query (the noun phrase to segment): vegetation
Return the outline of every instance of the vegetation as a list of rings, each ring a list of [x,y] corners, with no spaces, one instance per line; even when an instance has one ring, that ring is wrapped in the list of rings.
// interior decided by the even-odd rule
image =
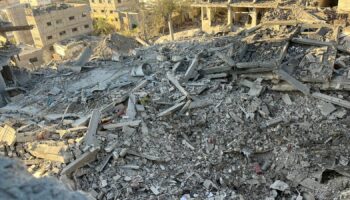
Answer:
[[[147,36],[151,36],[159,35],[160,32],[165,32],[167,26],[169,33],[172,40],[174,39],[173,19],[175,15],[181,15],[189,11],[190,5],[190,1],[184,0],[154,0],[154,4],[149,8],[144,8],[141,4],[140,8],[142,16],[141,17],[142,21],[140,30],[142,34],[144,34],[147,40]]]
[[[97,18],[99,19],[95,19],[93,22],[94,33],[100,35],[107,35],[112,33],[115,32],[114,26],[109,23],[108,23],[107,19],[101,18]]]

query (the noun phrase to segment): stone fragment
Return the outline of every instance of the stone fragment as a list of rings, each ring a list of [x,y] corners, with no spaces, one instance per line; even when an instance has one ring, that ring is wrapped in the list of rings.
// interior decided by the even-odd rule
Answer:
[[[286,183],[282,181],[278,180],[276,180],[271,186],[270,184],[270,188],[275,190],[282,191],[282,192],[288,189],[289,189],[289,185]]]

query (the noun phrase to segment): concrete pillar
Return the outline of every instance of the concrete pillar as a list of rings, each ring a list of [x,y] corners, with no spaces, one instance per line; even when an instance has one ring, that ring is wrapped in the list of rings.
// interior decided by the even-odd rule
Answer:
[[[206,8],[202,7],[201,8],[201,22],[203,22],[204,18],[204,14],[205,10],[204,9]]]
[[[209,21],[208,25],[211,26],[212,26],[213,16],[214,18],[212,8],[207,7],[207,11],[208,23]]]
[[[251,26],[253,27],[257,25],[257,14],[258,10],[257,12],[256,8],[254,8],[252,13],[250,13],[251,19],[252,17],[252,22]]]
[[[227,15],[228,21],[227,25],[232,26],[233,22],[233,12],[231,7],[229,5],[228,10],[228,14]]]

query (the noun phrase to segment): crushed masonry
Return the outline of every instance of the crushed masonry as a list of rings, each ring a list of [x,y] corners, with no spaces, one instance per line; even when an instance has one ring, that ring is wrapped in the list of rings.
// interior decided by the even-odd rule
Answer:
[[[37,177],[44,176],[56,177],[73,190],[84,191],[89,198],[106,200],[119,199],[265,199],[274,200],[283,199],[310,200],[347,199],[350,195],[348,186],[350,181],[349,169],[350,159],[349,137],[350,81],[350,47],[349,22],[345,15],[337,13],[337,6],[331,1],[254,1],[246,0],[232,1],[217,0],[213,1],[196,1],[193,6],[201,15],[203,31],[183,40],[152,44],[143,38],[126,38],[117,34],[110,35],[98,40],[84,40],[85,45],[74,58],[63,61],[52,61],[51,68],[41,68],[31,73],[30,86],[21,89],[8,86],[18,80],[10,80],[7,64],[0,67],[0,155],[21,160],[29,172]],[[0,62],[4,53],[10,56],[16,55],[12,46],[0,47]],[[339,0],[338,7],[345,1]],[[214,37],[207,32],[215,32]]]

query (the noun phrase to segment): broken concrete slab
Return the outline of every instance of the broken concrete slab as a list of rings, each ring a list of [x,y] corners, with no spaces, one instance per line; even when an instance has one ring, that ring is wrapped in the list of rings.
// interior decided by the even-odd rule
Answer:
[[[194,77],[194,73],[197,68],[198,67],[200,54],[196,54],[192,61],[191,65],[188,68],[183,78],[184,81],[188,81],[190,79]]]
[[[284,192],[285,190],[289,189],[289,185],[286,183],[280,180],[276,180],[273,184],[270,185],[270,188],[273,189]]]
[[[178,110],[184,106],[186,102],[183,102],[176,104],[173,106],[163,111],[156,116],[160,117],[163,117],[171,114],[177,110]]]
[[[301,38],[294,38],[293,37],[292,42],[300,44],[315,46],[332,46],[333,44],[329,42],[325,42],[316,40]]]
[[[184,96],[189,97],[189,93],[183,88],[175,77],[169,72],[168,71],[167,76],[168,80],[181,92]]]
[[[334,97],[324,94],[316,92],[312,94],[313,97],[323,100],[327,102],[332,103],[336,105],[337,105],[350,109],[350,102],[345,100],[344,100]]]
[[[320,110],[322,114],[322,115],[327,116],[329,115],[336,110],[336,108],[333,104],[325,102],[321,101],[323,102],[320,102],[317,106]]]
[[[142,121],[140,120],[133,120],[135,121],[130,121],[122,122],[114,124],[109,124],[103,125],[103,128],[109,130],[114,130],[119,128],[123,128],[124,126],[128,126],[135,127],[139,126]]]
[[[242,85],[250,88],[249,92],[247,93],[251,96],[259,96],[261,93],[263,89],[263,86],[262,86],[256,82],[252,82],[246,79],[244,79],[239,82],[241,86]]]
[[[310,88],[306,85],[297,80],[286,72],[283,70],[281,69],[276,72],[280,77],[298,90],[302,92],[306,95],[309,95],[310,93]]]
[[[26,149],[29,153],[36,157],[41,158],[47,160],[64,163],[66,163],[72,158],[72,154],[68,151],[68,147],[64,142],[48,141],[44,141],[40,142],[35,142],[29,143]]]
[[[97,131],[99,124],[101,120],[101,114],[99,110],[93,110],[92,115],[90,119],[89,125],[84,139],[85,141],[85,146],[98,146],[98,142],[96,136]]]
[[[217,51],[215,54],[215,55],[225,62],[228,66],[232,67],[236,66],[236,64],[233,59],[229,57],[220,52]]]
[[[284,94],[283,96],[282,94],[282,100],[288,105],[292,105],[293,104],[291,100],[289,95],[288,94]]]
[[[99,148],[92,148],[92,149],[88,151],[83,154],[78,158],[70,163],[65,167],[63,169],[61,173],[61,175],[70,175],[76,170],[95,160],[98,152],[99,150]]]
[[[136,117],[137,113],[135,105],[136,105],[136,99],[135,95],[131,94],[129,96],[128,105],[126,111],[126,115],[129,121],[130,120],[134,120]]]

